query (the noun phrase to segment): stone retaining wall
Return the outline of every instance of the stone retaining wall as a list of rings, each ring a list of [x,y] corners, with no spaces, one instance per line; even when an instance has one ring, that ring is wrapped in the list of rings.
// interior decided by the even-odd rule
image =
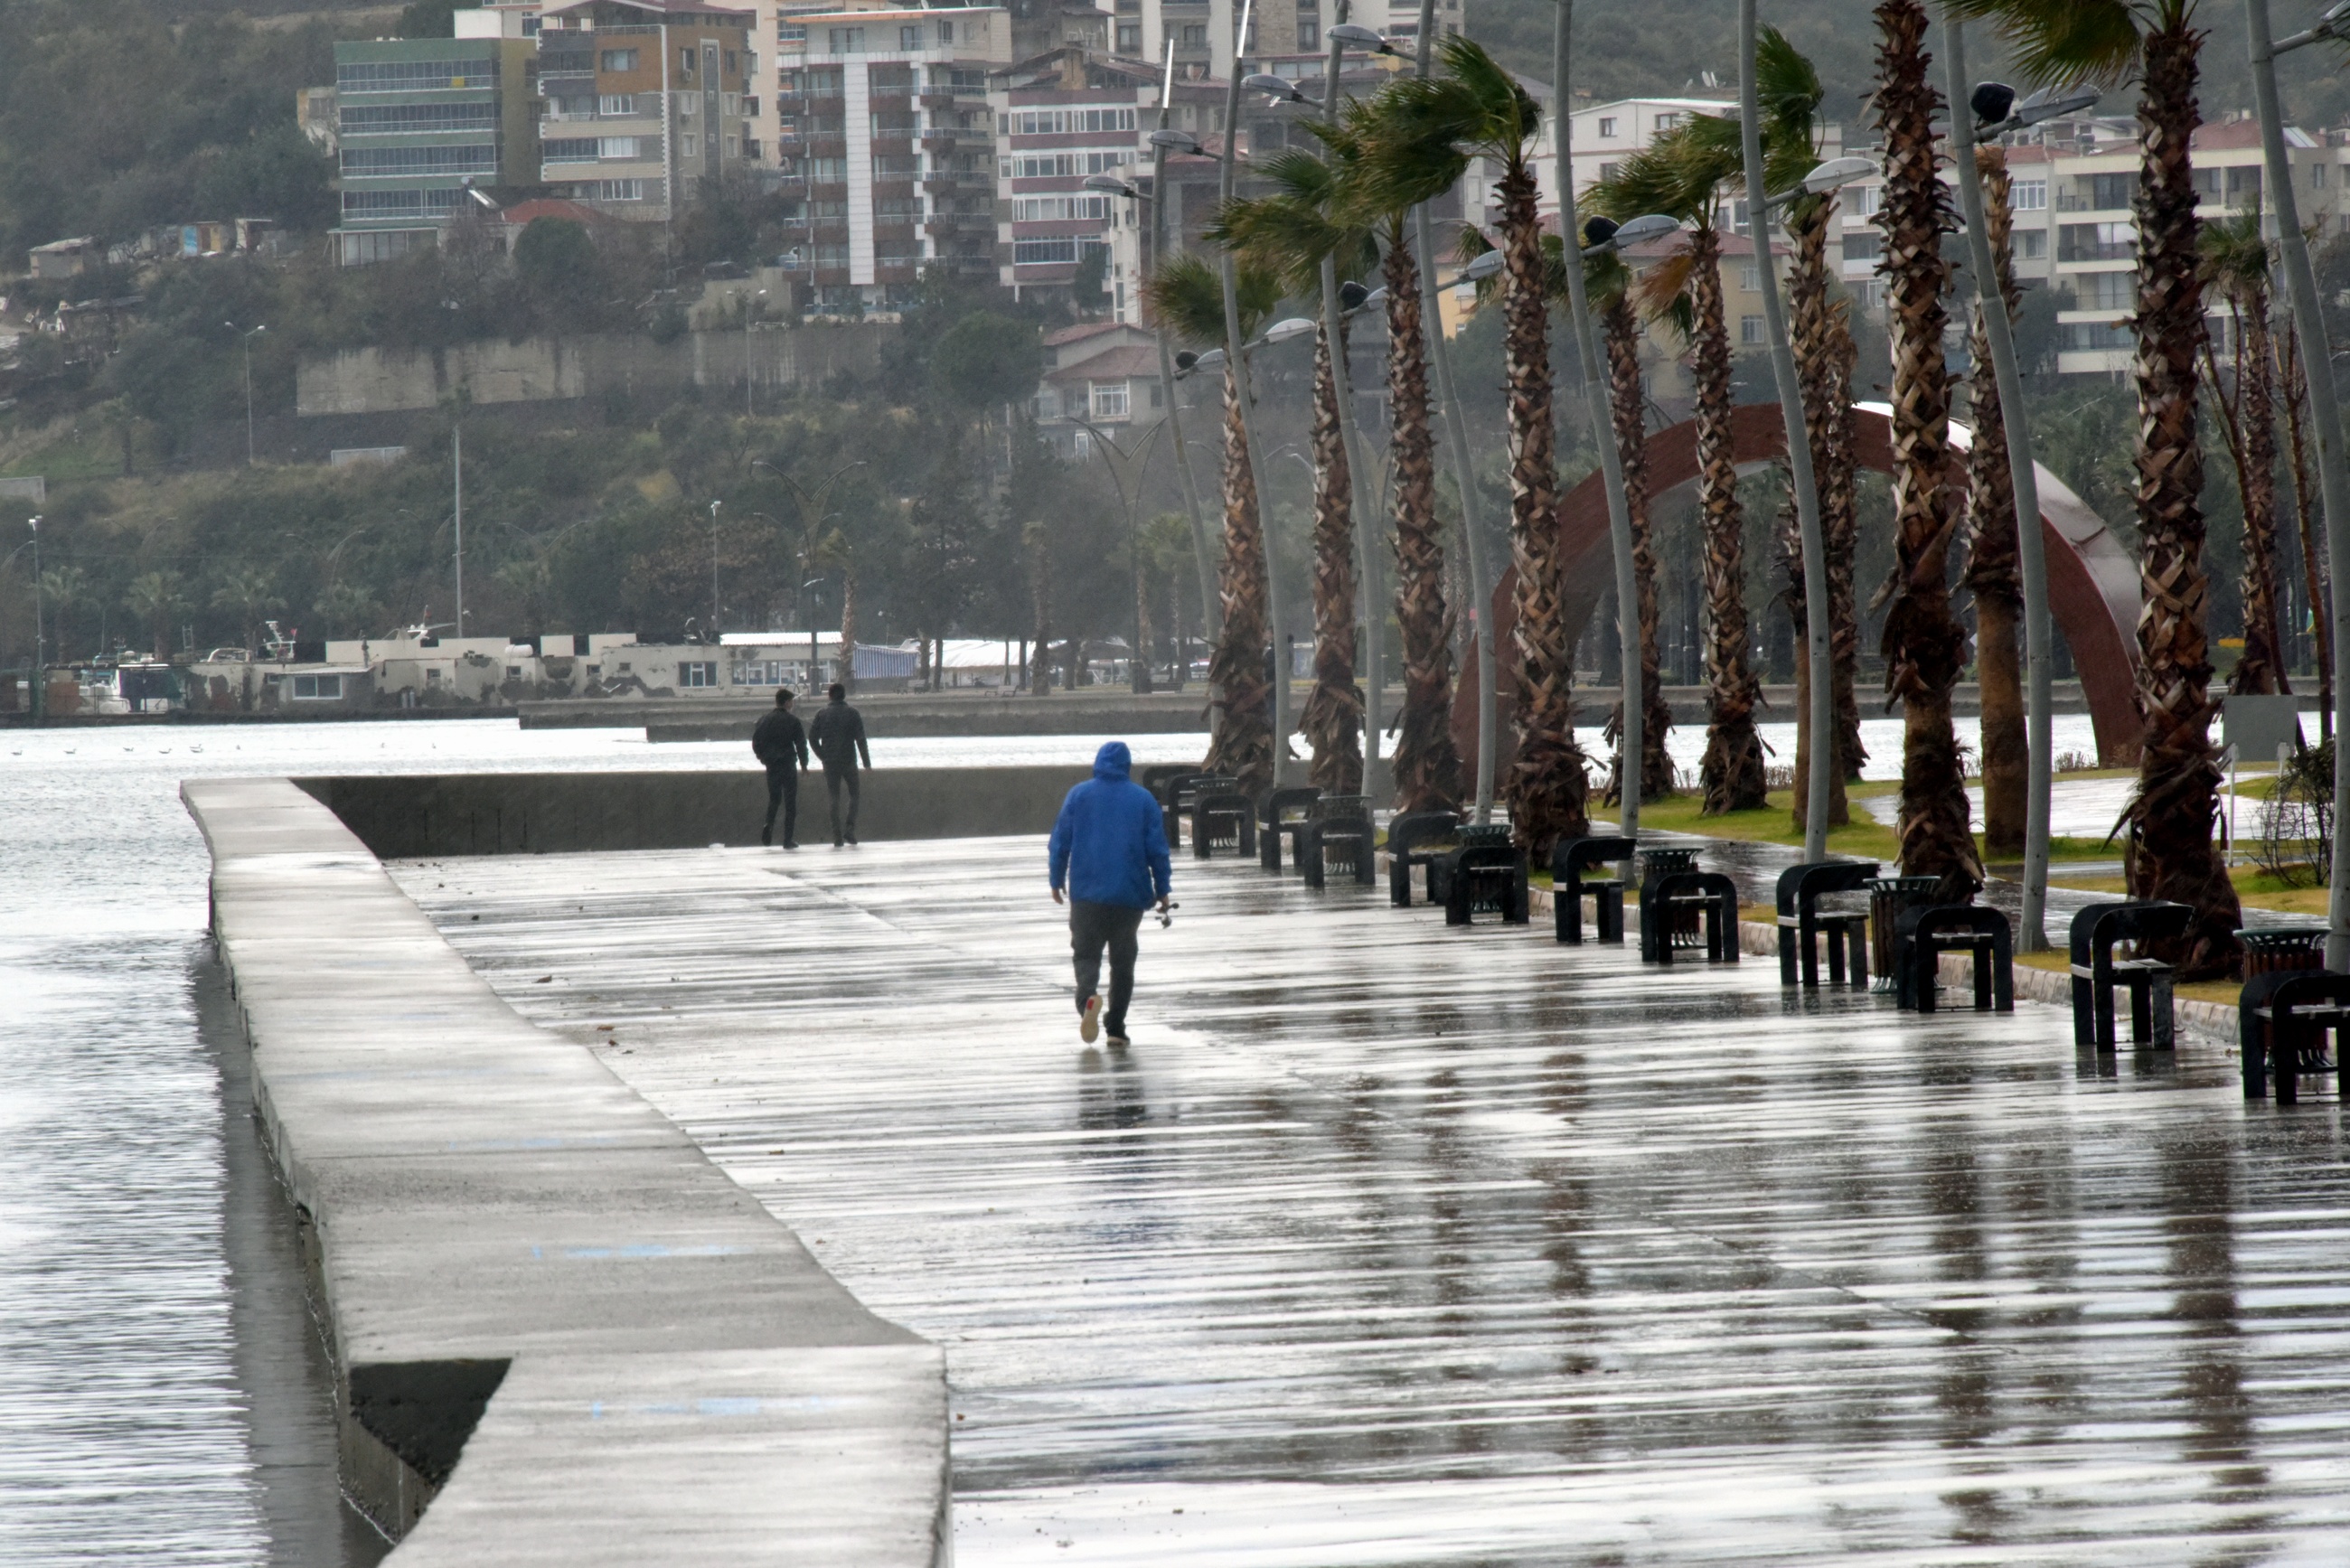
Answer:
[[[945,1374],[939,1348],[868,1312],[814,1261],[795,1237],[588,1050],[525,1023],[460,958],[328,806],[287,780],[218,780],[182,787],[213,854],[213,931],[253,1054],[255,1110],[301,1218],[306,1261],[335,1363],[342,1480],[348,1496],[396,1541],[399,1564],[823,1564],[829,1568],[933,1568],[951,1560]]]

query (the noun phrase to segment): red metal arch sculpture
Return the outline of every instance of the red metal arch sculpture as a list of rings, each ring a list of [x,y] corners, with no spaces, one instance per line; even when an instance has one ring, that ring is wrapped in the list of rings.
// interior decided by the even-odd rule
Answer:
[[[2065,638],[2089,707],[2102,767],[2135,765],[2141,727],[2136,700],[2136,626],[2142,600],[2137,562],[2094,512],[2044,466],[2036,464],[2053,618]],[[1564,604],[1571,646],[1581,635],[1615,576],[1603,481],[1596,470],[1562,500],[1558,513],[1565,584]],[[1741,405],[1732,411],[1733,452],[1742,473],[1783,458],[1786,451],[1780,407],[1774,403]],[[1694,421],[1654,432],[1646,442],[1652,494],[1659,497],[1700,477]],[[1504,569],[1490,606],[1496,635],[1501,722],[1510,722],[1515,584],[1513,569]],[[1856,403],[1858,462],[1863,468],[1889,474],[1893,468],[1889,406],[1879,403]],[[1474,757],[1478,674],[1473,660],[1463,669],[1453,708],[1453,729],[1464,760]],[[1953,422],[1952,447],[1963,455],[1971,431]],[[1958,468],[1950,482],[1963,492],[1966,474]]]

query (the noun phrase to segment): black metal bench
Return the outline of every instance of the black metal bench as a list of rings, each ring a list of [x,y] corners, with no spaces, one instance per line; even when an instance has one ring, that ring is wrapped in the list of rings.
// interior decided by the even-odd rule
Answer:
[[[1190,811],[1195,859],[1209,860],[1215,850],[1223,849],[1246,857],[1256,853],[1255,808],[1251,797],[1235,788],[1197,794]]]
[[[1989,907],[1967,904],[1916,905],[1901,914],[1897,930],[1896,963],[1901,1007],[1929,1013],[1937,1011],[1940,955],[1963,950],[1972,957],[1973,1004],[1977,1011],[2013,1012],[2012,930],[2004,914]]]
[[[1455,829],[1453,847],[1429,863],[1429,900],[1445,906],[1447,925],[1471,925],[1475,912],[1498,913],[1505,924],[1529,923],[1528,870],[1524,850],[1512,842],[1510,827],[1501,825],[1463,826]]]
[[[1326,795],[1319,797],[1310,809],[1307,821],[1299,827],[1295,857],[1302,867],[1306,887],[1318,890],[1326,885],[1326,857],[1332,852],[1343,852],[1347,857],[1353,881],[1365,886],[1376,885],[1377,832],[1367,797]]]
[[[1864,986],[1868,982],[1866,928],[1872,917],[1866,910],[1822,910],[1819,906],[1821,897],[1866,891],[1879,871],[1877,863],[1838,860],[1798,864],[1781,872],[1775,889],[1778,955],[1783,985],[1801,985],[1811,989],[1818,987],[1818,936],[1826,935],[1830,984],[1846,984],[1848,953],[1850,983]]]
[[[1194,771],[1178,774],[1161,780],[1158,786],[1170,850],[1181,847],[1182,830],[1202,789],[1219,793],[1238,789],[1237,780],[1226,775]]]
[[[1695,950],[1701,944],[1710,961],[1736,962],[1740,959],[1738,893],[1733,880],[1724,874],[1696,869],[1693,851],[1651,851],[1644,853],[1639,919],[1641,957],[1644,961],[1669,964],[1677,949]]]
[[[1555,846],[1551,859],[1555,940],[1578,945],[1583,940],[1582,899],[1587,895],[1594,898],[1597,941],[1621,943],[1624,936],[1624,879],[1619,876],[1584,880],[1583,871],[1596,867],[1628,862],[1638,851],[1635,840],[1627,837],[1594,836],[1562,841]]]
[[[1313,802],[1320,796],[1320,789],[1313,786],[1290,786],[1271,788],[1263,795],[1257,820],[1257,845],[1261,867],[1278,872],[1282,866],[1284,834],[1302,835]]]
[[[2116,1022],[2112,992],[2116,985],[2129,990],[2133,1043],[2167,1050],[2173,1045],[2173,972],[2171,965],[2144,956],[2116,961],[2112,950],[2123,940],[2136,944],[2183,936],[2193,918],[2193,909],[2183,904],[2147,899],[2093,902],[2075,913],[2069,929],[2069,962],[2075,1044],[2115,1050]]]
[[[1462,820],[1457,813],[1443,811],[1423,811],[1400,814],[1389,820],[1385,846],[1390,857],[1389,887],[1391,903],[1397,907],[1409,907],[1412,901],[1411,878],[1413,869],[1429,866],[1440,854],[1448,853]]]
[[[2337,1096],[2350,1102],[2350,1059],[2343,1050],[2344,1031],[2350,1028],[2350,974],[2319,971],[2288,971],[2265,973],[2246,981],[2240,997],[2240,1043],[2245,1098],[2251,1101],[2266,1098],[2272,1071],[2279,1105],[2297,1103],[2299,1076],[2334,1066],[2337,1078]],[[2324,1059],[2325,1036],[2333,1034],[2333,1061]]]

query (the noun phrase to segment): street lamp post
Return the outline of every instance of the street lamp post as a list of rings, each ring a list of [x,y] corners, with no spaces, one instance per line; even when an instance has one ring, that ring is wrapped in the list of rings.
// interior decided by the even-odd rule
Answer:
[[[1414,241],[1419,253],[1423,331],[1428,359],[1436,372],[1438,398],[1443,408],[1459,493],[1462,534],[1469,567],[1471,604],[1479,682],[1478,727],[1474,805],[1475,820],[1482,825],[1490,819],[1494,788],[1498,739],[1497,674],[1491,603],[1493,584],[1487,575],[1482,537],[1476,521],[1474,489],[1465,415],[1454,383],[1447,337],[1443,331],[1431,223],[1425,203],[1414,210]],[[1424,79],[1430,74],[1436,0],[1419,0],[1414,74]]]
[[[1809,862],[1825,859],[1835,732],[1825,548],[1805,415],[1770,247],[1768,216],[1771,204],[1766,186],[1756,65],[1758,36],[1757,0],[1740,0],[1742,134],[1745,179],[1771,361],[1780,399],[1788,459],[1798,518],[1805,595],[1810,685],[1808,794],[1804,823],[1804,857]]]
[[[746,419],[754,417],[753,399],[754,377],[753,372],[752,337],[754,323],[754,301],[767,297],[769,290],[761,289],[744,297],[744,346],[745,406]]]
[[[1985,119],[2001,122],[2013,94],[1993,83],[1970,90],[1967,79],[1962,21],[1946,3],[1944,9],[1945,59],[1950,103],[1952,151],[2011,471],[2026,647],[2028,774],[2024,873],[2018,946],[2028,952],[2046,950],[2045,905],[2049,865],[2053,780],[2052,652],[2053,637],[2034,457],[2009,314],[1989,233],[1981,173],[1975,161],[1976,119],[1985,106],[1995,111]]]
[[[720,583],[719,545],[719,514],[723,502],[714,499],[710,504],[712,525],[712,595],[709,630],[710,638],[714,643],[719,634],[719,603]]]
[[[1145,580],[1141,566],[1137,511],[1140,496],[1140,482],[1154,440],[1165,427],[1165,421],[1151,425],[1139,438],[1131,451],[1119,446],[1108,432],[1081,418],[1076,421],[1100,450],[1118,493],[1127,524],[1127,535],[1135,596],[1135,635],[1129,661],[1130,685],[1135,694],[1149,694],[1151,685],[1143,636]]]
[[[2350,4],[2334,4],[2313,28],[2280,42],[2272,42],[2267,0],[2245,0],[2251,71],[2264,155],[2265,186],[2272,199],[2293,320],[2307,375],[2332,575],[2334,734],[2338,747],[2350,743],[2350,594],[2345,574],[2350,571],[2350,466],[2345,466],[2344,434],[2328,342],[2285,150],[2274,68],[2274,55],[2344,34]],[[2350,772],[2337,757],[2334,774],[2334,815],[2325,966],[2332,971],[2350,970]]]
[[[46,697],[46,668],[43,591],[39,549],[39,525],[43,519],[40,514],[26,519],[32,534],[36,597],[36,644],[31,678],[32,691],[32,722],[37,727],[45,717]]]
[[[1256,500],[1263,547],[1269,640],[1274,660],[1272,689],[1272,782],[1274,788],[1283,784],[1289,745],[1289,668],[1283,629],[1273,519],[1267,504],[1263,462],[1254,428],[1248,366],[1242,340],[1237,290],[1237,257],[1227,246],[1221,254],[1222,306],[1237,406]],[[1239,109],[1242,87],[1241,57],[1246,47],[1253,0],[1243,0],[1233,38],[1234,59],[1228,88],[1220,164],[1220,203],[1230,204],[1235,194]]]
[[[223,324],[240,335],[244,350],[244,374],[248,431],[248,467],[255,466],[255,420],[251,367],[251,339],[267,330],[265,323],[248,330],[240,328],[231,320]]]

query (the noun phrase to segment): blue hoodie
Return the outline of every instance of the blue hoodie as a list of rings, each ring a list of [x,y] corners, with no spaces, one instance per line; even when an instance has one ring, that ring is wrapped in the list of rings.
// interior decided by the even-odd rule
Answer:
[[[1092,780],[1074,787],[1066,796],[1050,837],[1049,877],[1054,890],[1066,887],[1071,898],[1084,901],[1140,909],[1170,895],[1170,867],[1159,803],[1148,790],[1129,781],[1130,753],[1125,742],[1108,742],[1097,753]]]

